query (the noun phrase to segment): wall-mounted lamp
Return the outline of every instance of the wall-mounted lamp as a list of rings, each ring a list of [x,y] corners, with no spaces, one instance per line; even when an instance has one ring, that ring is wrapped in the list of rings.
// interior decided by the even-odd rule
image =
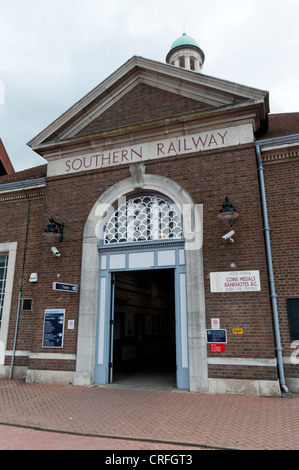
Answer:
[[[49,220],[50,224],[48,224],[46,229],[43,231],[46,233],[59,233],[59,236],[58,241],[61,242],[63,241],[63,229],[65,226],[65,224],[56,222],[53,218],[50,218]]]
[[[222,208],[217,216],[219,219],[223,220],[226,225],[231,226],[236,220],[239,216],[239,213],[236,212],[235,207],[229,200],[229,196],[226,196],[225,201],[222,205]]]

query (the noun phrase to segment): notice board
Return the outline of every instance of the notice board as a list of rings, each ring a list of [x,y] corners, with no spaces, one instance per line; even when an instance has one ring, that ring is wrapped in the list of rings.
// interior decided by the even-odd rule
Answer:
[[[207,332],[207,343],[227,343],[227,334],[225,329],[208,329]]]
[[[63,348],[64,329],[65,317],[65,309],[57,309],[55,310],[45,310],[44,319],[43,339],[42,348]]]

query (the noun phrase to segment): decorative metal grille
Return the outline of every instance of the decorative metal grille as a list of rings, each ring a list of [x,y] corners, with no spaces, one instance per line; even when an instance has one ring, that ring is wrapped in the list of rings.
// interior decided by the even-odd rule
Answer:
[[[1,327],[2,317],[4,301],[5,289],[6,279],[7,273],[8,255],[0,255],[0,329]]]
[[[136,242],[170,239],[179,239],[183,237],[181,214],[175,205],[157,195],[150,195],[146,196],[140,196],[127,200],[116,209],[109,219],[104,230],[104,244]]]

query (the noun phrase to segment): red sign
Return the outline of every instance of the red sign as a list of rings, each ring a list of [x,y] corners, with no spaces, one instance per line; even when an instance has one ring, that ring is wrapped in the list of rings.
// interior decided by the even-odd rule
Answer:
[[[210,343],[210,352],[216,353],[220,353],[225,352],[225,345],[223,344],[214,343]]]

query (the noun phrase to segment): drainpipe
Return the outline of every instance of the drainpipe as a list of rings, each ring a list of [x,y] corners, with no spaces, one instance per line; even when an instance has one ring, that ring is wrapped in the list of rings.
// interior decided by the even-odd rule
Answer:
[[[16,322],[15,327],[14,342],[11,363],[9,379],[12,379],[14,363],[16,348],[18,329],[19,322],[20,310],[22,298],[23,285],[25,268],[26,257],[28,237],[29,230],[30,216],[30,210],[31,208],[29,200],[26,192],[24,188],[23,189],[27,200],[28,206],[27,223],[26,230],[26,234],[24,250],[23,257],[23,263],[21,279],[20,288],[18,298],[18,302]]]
[[[286,396],[291,396],[285,382],[284,369],[282,355],[282,350],[278,316],[277,297],[275,290],[275,283],[273,269],[272,257],[270,239],[270,230],[268,221],[268,217],[264,176],[264,169],[262,165],[261,150],[260,144],[255,143],[258,167],[260,187],[263,213],[264,225],[266,248],[269,280],[273,315],[276,345],[278,368],[280,384],[281,388]]]

